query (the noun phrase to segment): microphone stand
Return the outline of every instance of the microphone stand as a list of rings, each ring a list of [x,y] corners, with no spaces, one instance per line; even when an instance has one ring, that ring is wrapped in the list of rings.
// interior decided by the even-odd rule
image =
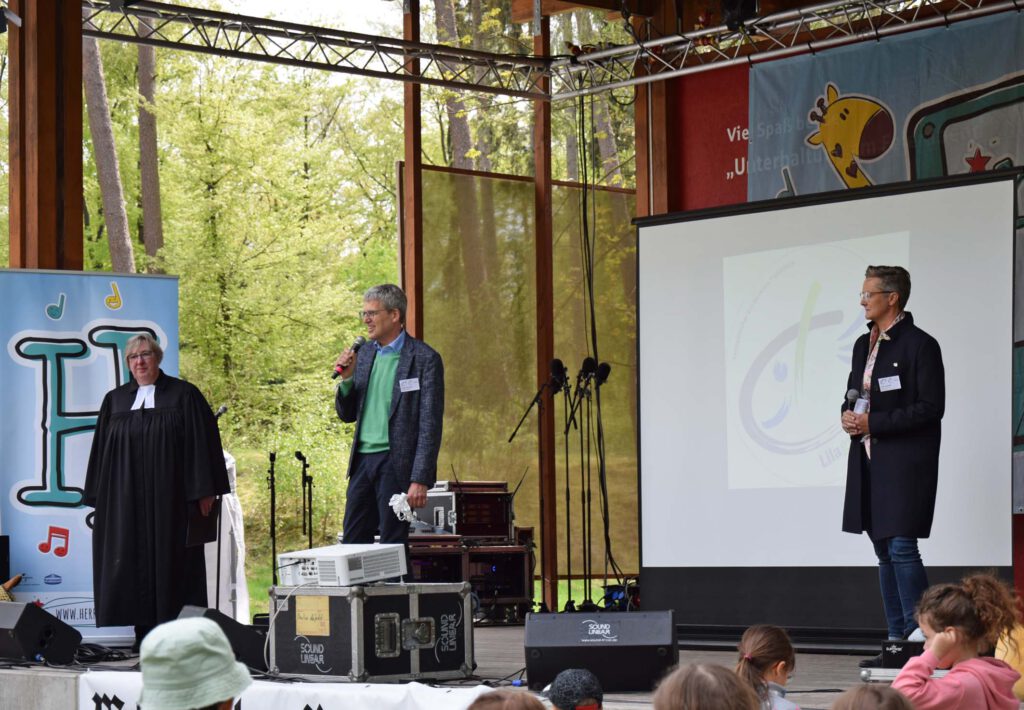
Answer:
[[[302,463],[301,484],[302,510],[302,535],[308,535],[308,548],[312,549],[313,528],[312,523],[312,489],[313,481],[312,476],[308,474],[309,465],[307,459],[300,451],[295,451],[295,457]]]
[[[276,495],[275,470],[276,452],[272,451],[269,454],[269,461],[270,465],[268,471],[267,481],[270,493],[270,536],[272,551],[272,574],[273,584],[276,588],[278,581],[276,551]]]
[[[571,518],[570,512],[571,502],[569,456],[569,433],[570,423],[575,424],[575,420],[570,420],[569,412],[572,407],[571,390],[567,376],[563,376],[561,389],[563,396],[563,418],[565,426],[563,433],[565,469],[565,524],[566,546],[567,584],[567,599],[563,611],[569,612],[576,611],[575,603],[572,597],[572,590],[571,586],[572,574]]]
[[[525,411],[514,430],[508,439],[508,443],[512,442],[534,406],[537,406],[539,413],[543,414],[543,400],[542,396],[544,392],[552,384],[546,381],[538,390]]]
[[[590,378],[585,374],[577,391],[577,400],[582,421],[579,430],[580,456],[581,525],[581,555],[583,560],[584,600],[581,606],[581,610],[588,606],[589,597],[588,590],[590,572],[588,554],[589,539],[588,520],[587,481],[589,477],[590,461]],[[586,411],[584,411],[584,402],[586,402]]]
[[[585,557],[586,561],[585,598],[581,608],[585,611],[593,611],[598,609],[592,600],[592,577],[593,573],[592,556],[592,480],[591,454],[593,439],[593,420],[590,382],[588,380],[586,392],[586,412],[585,416],[586,426],[586,487],[584,496],[586,509],[585,520],[585,530],[586,546]]]

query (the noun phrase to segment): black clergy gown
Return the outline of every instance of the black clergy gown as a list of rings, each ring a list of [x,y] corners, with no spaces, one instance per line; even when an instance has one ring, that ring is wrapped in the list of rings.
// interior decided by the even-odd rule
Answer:
[[[139,387],[134,381],[109,391],[103,400],[94,437],[85,482],[84,504],[95,508],[93,535],[93,575],[97,626],[151,626],[176,618],[184,604],[207,606],[204,546],[185,546],[189,511],[197,509],[199,499],[230,492],[217,423],[208,403],[195,386],[160,372],[155,384],[153,408],[132,410]]]

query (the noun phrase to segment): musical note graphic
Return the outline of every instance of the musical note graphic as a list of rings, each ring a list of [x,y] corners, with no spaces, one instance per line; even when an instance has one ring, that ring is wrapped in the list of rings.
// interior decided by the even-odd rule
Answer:
[[[107,296],[104,301],[107,308],[111,310],[119,310],[123,304],[117,283],[113,280],[110,284],[112,291],[111,295]]]
[[[49,526],[48,531],[48,536],[46,541],[39,543],[38,547],[39,551],[45,554],[50,552],[52,546],[54,555],[58,557],[64,557],[68,554],[69,538],[69,529],[57,526]],[[55,538],[59,541],[55,547],[52,543]]]
[[[62,317],[66,301],[66,297],[64,293],[60,293],[58,302],[54,304],[48,304],[45,310],[46,316],[52,320],[60,320]]]

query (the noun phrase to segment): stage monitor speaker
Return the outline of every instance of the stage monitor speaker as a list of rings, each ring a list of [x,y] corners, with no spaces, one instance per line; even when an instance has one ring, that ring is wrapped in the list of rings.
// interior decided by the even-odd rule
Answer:
[[[178,618],[184,618],[205,617],[217,623],[224,632],[229,641],[237,659],[251,669],[266,672],[267,666],[263,656],[267,637],[267,627],[257,627],[243,624],[215,609],[195,606],[184,606]]]
[[[68,664],[74,661],[76,651],[82,640],[81,634],[75,629],[35,604],[15,602],[0,602],[0,657],[58,664]]]
[[[586,668],[595,674],[606,692],[627,691],[651,691],[656,684],[679,661],[673,611],[653,612],[611,612],[547,614],[528,614],[526,618],[525,639],[526,671],[529,688],[541,691],[562,670],[570,668]]]

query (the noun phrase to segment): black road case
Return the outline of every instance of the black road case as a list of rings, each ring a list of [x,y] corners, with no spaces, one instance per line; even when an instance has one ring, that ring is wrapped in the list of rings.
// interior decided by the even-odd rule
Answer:
[[[310,679],[345,679],[362,682],[400,681],[422,679],[451,679],[469,677],[475,668],[470,587],[468,583],[440,584],[383,584],[343,587],[275,587],[271,589],[270,672]]]

